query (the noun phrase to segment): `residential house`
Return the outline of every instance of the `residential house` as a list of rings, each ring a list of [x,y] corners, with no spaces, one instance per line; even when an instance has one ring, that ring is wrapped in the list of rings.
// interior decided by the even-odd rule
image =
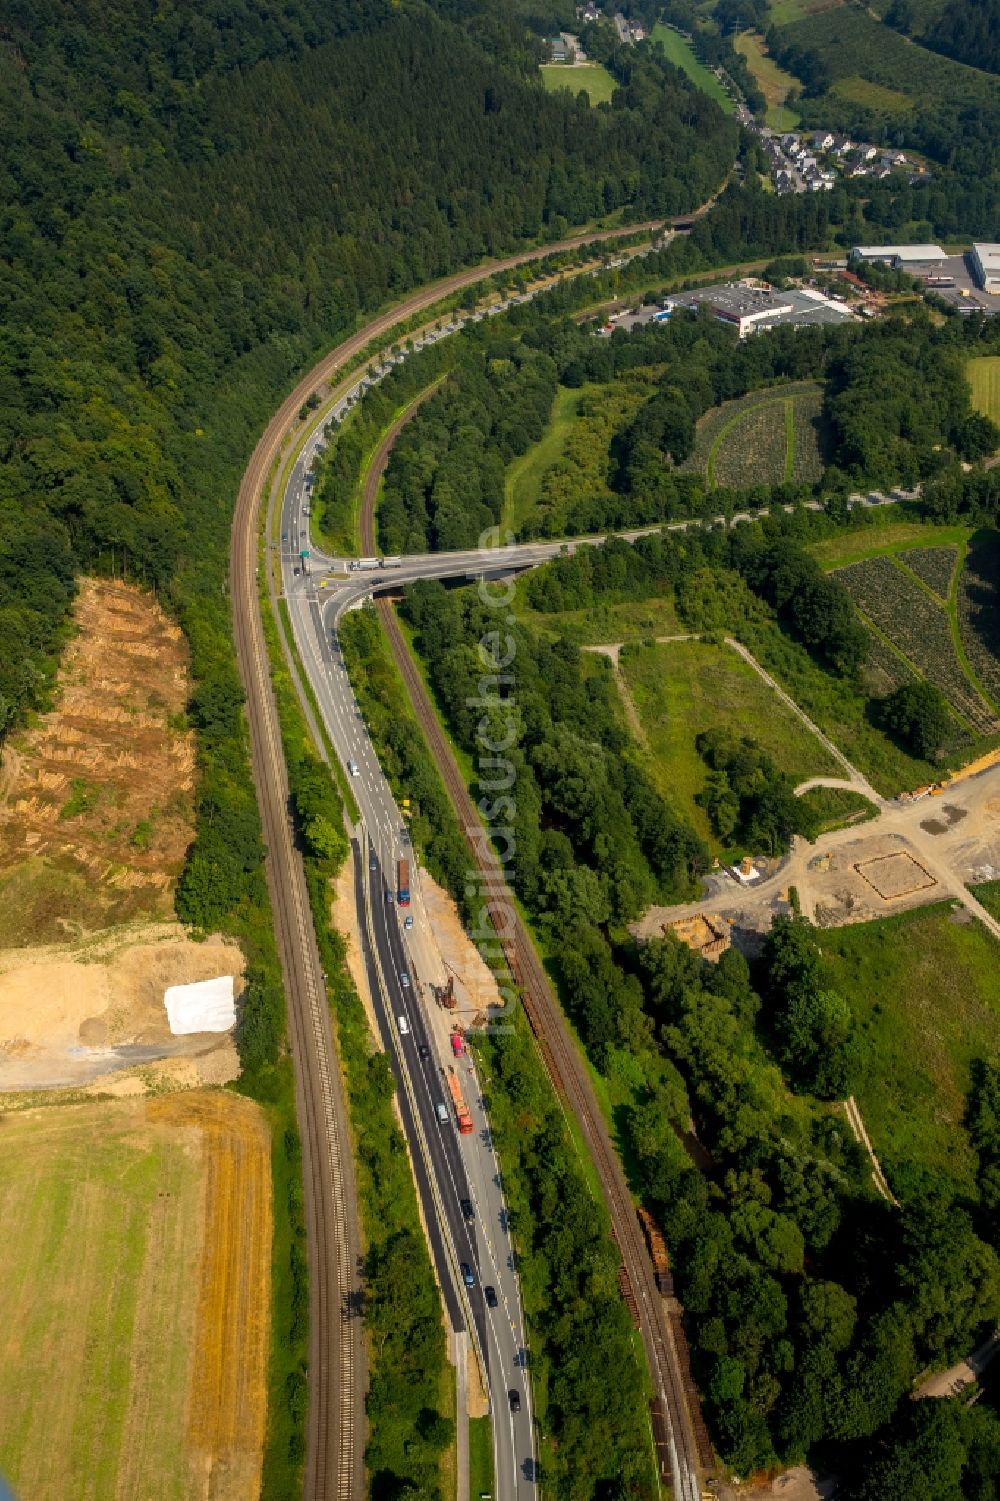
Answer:
[[[821,131],[814,133],[812,139],[813,148],[817,151],[823,152],[830,149],[833,145],[835,138],[831,132],[827,131]]]

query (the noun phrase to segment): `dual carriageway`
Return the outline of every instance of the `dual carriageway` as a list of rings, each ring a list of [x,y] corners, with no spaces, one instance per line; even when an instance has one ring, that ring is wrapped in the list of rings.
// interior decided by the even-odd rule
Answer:
[[[358,910],[382,1039],[392,1061],[436,1264],[458,1351],[471,1341],[491,1400],[497,1501],[537,1494],[537,1460],[523,1316],[501,1180],[474,1070],[462,1079],[476,1129],[464,1137],[437,1117],[443,1063],[415,985],[403,983],[423,963],[427,937],[417,886],[414,931],[400,930],[396,907],[385,899],[403,843],[401,819],[369,743],[338,648],[336,630],[341,615],[373,591],[373,578],[345,570],[337,588],[320,591],[319,568],[336,571],[308,545],[308,470],[331,416],[336,422],[360,397],[370,378],[336,379],[377,338],[464,286],[587,240],[582,237],[457,274],[408,298],[339,345],[286,398],[263,433],[242,479],[233,522],[231,576],[235,645],[247,698],[253,772],[268,853],[267,872],[286,991],[302,1145],[310,1284],[309,1408],[304,1493],[308,1501],[363,1496],[365,1362],[360,1247],[349,1125],[300,855],[292,840],[287,779],[264,640],[258,574],[260,513],[278,511],[282,542],[280,578],[300,656],[338,757],[358,765],[352,784],[361,814],[354,845]],[[586,1117],[580,1123],[591,1146],[623,1258],[623,1287],[641,1331],[656,1389],[654,1423],[661,1460],[679,1501],[696,1501],[700,1464],[667,1320],[651,1295],[652,1271],[616,1158],[544,974],[522,974],[521,985],[537,984],[549,1016],[533,1015],[536,1036],[547,1023],[557,1030],[542,1048],[559,1094]],[[479,552],[404,560],[374,586],[422,577],[479,577],[534,566],[560,549],[544,543],[484,556]],[[304,401],[317,390],[327,399],[291,466],[284,460],[289,436],[302,434],[297,416]],[[462,319],[441,330],[425,328],[416,346],[457,331]],[[293,660],[292,672],[318,744],[323,746]],[[278,593],[265,550],[271,604]],[[496,1308],[487,1306],[484,1287],[496,1289]],[[464,1198],[474,1207],[471,1221],[461,1212]],[[619,235],[660,226],[633,225]]]

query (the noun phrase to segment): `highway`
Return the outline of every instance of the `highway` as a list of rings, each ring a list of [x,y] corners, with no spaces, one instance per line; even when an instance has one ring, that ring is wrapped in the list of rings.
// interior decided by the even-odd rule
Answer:
[[[362,1303],[358,1225],[353,1162],[340,1073],[301,860],[289,823],[287,774],[269,671],[258,585],[258,539],[262,516],[274,494],[272,477],[291,436],[300,432],[299,411],[311,397],[325,394],[329,383],[373,342],[463,288],[559,252],[660,228],[663,220],[582,235],[466,269],[412,293],[341,342],[302,378],[277,409],[257,442],[241,480],[233,518],[230,554],[230,588],[236,657],[245,693],[253,778],[267,850],[266,871],[288,1010],[289,1042],[295,1071],[297,1117],[302,1140],[303,1178],[309,1271],[309,1392],[303,1491],[305,1501],[359,1498],[364,1494],[365,1346],[358,1310]],[[672,227],[682,231],[711,206],[711,202]],[[290,537],[284,550],[293,557]]]
[[[356,851],[358,909],[371,990],[384,1045],[392,1063],[436,1269],[453,1333],[469,1332],[490,1396],[497,1501],[513,1501],[536,1493],[537,1454],[519,1287],[497,1161],[472,1059],[453,1056],[444,1028],[429,1015],[436,1006],[421,970],[423,946],[432,941],[419,899],[417,863],[410,859],[413,903],[404,913],[395,900],[397,861],[411,855],[402,817],[370,743],[339,649],[336,631],[340,605],[352,606],[357,589],[327,599],[316,587],[315,573],[304,573],[298,555],[308,543],[307,450],[293,466],[283,493],[280,520],[283,582],[293,633],[323,720],[343,767],[356,769],[350,780],[361,816]],[[474,1130],[466,1136],[458,1131],[446,1074],[454,1070],[473,1118]],[[495,1290],[497,1307],[487,1306],[485,1287]],[[520,1411],[511,1412],[510,1391],[517,1391]],[[460,1269],[469,1266],[474,1284],[468,1287]],[[462,1210],[463,1201],[473,1207],[471,1220]],[[403,928],[403,917],[412,919],[412,929]]]
[[[491,1183],[500,1176],[489,1170],[488,1122],[481,1124],[483,1151],[441,1153],[441,1129],[434,1113],[444,1080],[432,1078],[433,1070],[450,1066],[435,1055],[420,1000],[401,986],[401,974],[418,974],[397,923],[387,903],[369,899],[366,920],[371,927],[372,990],[380,995],[383,1042],[392,1056],[400,1092],[408,1101],[408,1132],[414,1157],[424,1158],[418,1178],[438,1273],[455,1333],[469,1324],[492,1400],[498,1496],[513,1495],[534,1475],[536,1464],[519,1297],[514,1272],[503,1255],[493,1255],[492,1283],[486,1282],[478,1225],[507,1232],[502,1203],[489,1205]],[[389,358],[344,385],[306,434],[279,498],[282,585],[299,651],[335,748],[344,765],[357,768],[353,783],[379,879],[387,887],[401,850],[402,822],[371,746],[338,650],[337,623],[344,612],[378,592],[421,577],[474,579],[532,568],[565,550],[603,543],[603,537],[499,546],[462,552],[393,559],[337,560],[324,555],[310,540],[311,469],[332,431],[371,384],[393,368]],[[563,1097],[577,1093],[572,1103],[598,1163],[623,1257],[623,1281],[659,1388],[653,1423],[662,1466],[680,1496],[695,1496],[708,1449],[697,1406],[684,1398],[685,1362],[678,1362],[674,1346],[682,1337],[678,1318],[668,1321],[657,1306],[643,1244],[636,1234],[632,1206],[588,1086],[583,1093],[568,1054],[561,1070],[553,1057],[550,1072]],[[543,972],[537,972],[535,989],[544,990],[543,1013],[532,1017],[537,1031],[549,1038],[563,1023]],[[520,1371],[521,1411],[502,1422],[505,1382],[512,1369]],[[483,1285],[495,1287],[500,1307],[508,1312],[510,1337],[482,1300]],[[473,1234],[461,1215],[461,1199],[477,1203],[469,1182],[478,1182],[482,1203]],[[415,348],[458,331],[465,319],[457,317],[443,329],[418,333]],[[372,547],[374,482],[361,524],[366,547]],[[526,935],[520,936],[519,952],[510,956],[523,972],[532,949]],[[475,1287],[465,1288],[455,1267],[464,1261],[473,1269]],[[662,523],[621,534],[628,540],[661,529]],[[853,504],[888,504],[891,497],[856,497]],[[669,530],[705,524],[698,520],[669,523]],[[399,1016],[406,1018],[409,1033],[400,1033]],[[469,1318],[457,1312],[464,1295]],[[430,1061],[420,1058],[421,1046],[432,1051]],[[468,1090],[470,1108],[477,1090]]]

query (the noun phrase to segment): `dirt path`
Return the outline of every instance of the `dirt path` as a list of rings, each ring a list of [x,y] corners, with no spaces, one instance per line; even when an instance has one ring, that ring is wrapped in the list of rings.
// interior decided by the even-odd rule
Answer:
[[[843,1104],[844,1111],[855,1138],[866,1150],[872,1166],[872,1176],[877,1192],[888,1202],[898,1209],[899,1203],[892,1193],[871,1143],[858,1106],[852,1095]]]
[[[998,1329],[968,1356],[945,1371],[933,1374],[912,1393],[915,1398],[936,1398],[953,1396],[977,1382],[988,1367],[1000,1354],[1000,1329]]]

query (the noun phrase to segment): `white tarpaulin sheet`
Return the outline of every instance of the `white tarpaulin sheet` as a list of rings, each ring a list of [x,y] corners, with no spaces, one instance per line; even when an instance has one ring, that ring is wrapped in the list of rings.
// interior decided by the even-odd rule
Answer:
[[[233,976],[222,976],[214,979],[170,987],[165,991],[164,1000],[171,1033],[177,1035],[205,1032],[224,1032],[233,1027],[236,1020]]]

